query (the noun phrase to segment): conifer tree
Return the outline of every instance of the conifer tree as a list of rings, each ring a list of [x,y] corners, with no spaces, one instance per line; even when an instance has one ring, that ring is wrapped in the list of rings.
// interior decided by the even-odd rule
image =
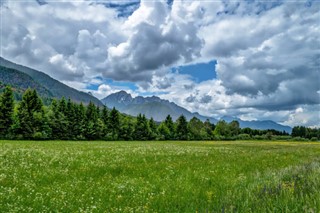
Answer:
[[[38,138],[36,139],[46,138],[49,130],[47,128],[46,124],[45,113],[43,109],[43,105],[41,100],[38,96],[36,90],[27,89],[24,94],[18,108],[17,119],[18,124],[17,133],[21,135],[24,139],[29,139]]]
[[[164,122],[162,122],[158,127],[159,139],[162,140],[169,140],[170,138],[170,131]]]
[[[100,138],[101,129],[100,126],[99,119],[99,115],[96,106],[90,100],[90,102],[87,107],[86,114],[86,126],[85,137],[90,140],[95,140]]]
[[[68,139],[75,139],[77,135],[76,134],[75,129],[77,120],[76,122],[75,105],[76,104],[72,102],[70,98],[69,98],[66,105],[65,115],[67,123],[67,130],[66,135]]]
[[[80,139],[81,140],[85,139],[86,117],[86,110],[84,105],[83,104],[83,103],[78,104],[80,105],[76,104],[75,107],[75,115],[76,119],[75,124],[75,133],[76,139]]]
[[[101,113],[101,120],[103,125],[102,128],[102,136],[103,138],[107,138],[108,133],[109,131],[108,126],[109,128],[109,114],[108,110],[106,106],[104,106]]]
[[[169,138],[167,139],[173,140],[175,136],[175,129],[173,121],[171,116],[169,115],[168,115],[165,120],[164,123],[167,127],[169,131]]]
[[[188,123],[184,115],[181,115],[177,120],[177,130],[176,128],[177,138],[179,140],[187,140],[188,138]]]
[[[0,138],[2,138],[8,136],[10,129],[13,123],[13,118],[14,104],[13,93],[11,87],[7,86],[6,87],[4,91],[0,97]]]
[[[139,140],[148,140],[150,136],[150,127],[149,127],[147,119],[146,119],[145,115],[138,114],[137,119],[134,130],[134,139]]]
[[[133,126],[134,126],[132,119],[128,116],[122,115],[120,121],[119,139],[120,140],[127,140],[125,141],[133,140],[133,134],[134,130]]]
[[[67,123],[65,116],[59,109],[59,104],[56,99],[53,99],[50,106],[49,121],[49,125],[51,129],[52,135],[52,139],[67,139],[66,135]]]
[[[109,126],[108,129],[110,130],[111,134],[111,139],[114,140],[118,140],[119,136],[120,124],[120,118],[118,110],[116,110],[113,106],[113,108],[110,112]]]
[[[151,133],[150,134],[150,140],[154,140],[157,139],[158,135],[158,132],[157,125],[153,118],[151,116],[151,119],[149,121],[149,125]]]

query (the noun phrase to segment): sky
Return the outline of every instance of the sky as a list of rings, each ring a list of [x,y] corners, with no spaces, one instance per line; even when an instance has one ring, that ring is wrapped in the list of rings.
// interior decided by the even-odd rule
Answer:
[[[288,126],[302,125],[320,127],[320,1],[292,0],[294,1],[216,0],[194,1],[187,0],[171,1],[134,0],[129,1],[103,0],[1,0],[0,6],[1,28],[1,46],[0,55],[6,59],[44,72],[70,86],[83,91],[90,92],[100,99],[114,92],[125,90],[134,96],[141,95],[146,96],[155,95],[174,102],[190,111],[217,118],[227,115],[239,117],[244,120],[272,120]]]

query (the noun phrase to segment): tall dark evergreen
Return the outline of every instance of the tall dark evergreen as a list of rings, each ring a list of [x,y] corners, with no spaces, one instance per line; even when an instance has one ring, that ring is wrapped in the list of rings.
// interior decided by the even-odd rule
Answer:
[[[76,105],[75,106],[75,116],[76,114],[75,131],[76,139],[82,140],[85,139],[85,135],[86,121],[86,111],[85,106],[81,103]]]
[[[190,133],[189,136],[190,140],[202,140],[206,138],[206,132],[204,128],[204,125],[202,121],[196,117],[194,117],[189,121],[188,125]]]
[[[76,121],[75,106],[76,104],[72,102],[70,98],[69,98],[66,105],[65,116],[66,116],[67,126],[68,131],[67,132],[67,138],[71,139],[75,139],[76,137],[77,136],[75,131],[76,125],[77,119]]]
[[[159,140],[170,140],[171,138],[170,131],[169,129],[163,121],[158,127],[157,130],[158,128],[158,132]]]
[[[47,128],[46,121],[45,113],[43,109],[43,105],[41,100],[38,96],[36,90],[27,89],[23,96],[18,108],[17,119],[18,124],[17,125],[16,133],[20,135],[26,139],[40,139],[47,138],[49,133],[49,129]]]
[[[109,114],[108,110],[106,106],[103,107],[100,117],[101,115],[101,119],[103,124],[102,132],[102,136],[103,138],[107,138],[108,133],[109,131],[108,126],[109,128]]]
[[[144,115],[139,114],[137,117],[137,120],[135,126],[134,135],[134,139],[137,140],[149,140],[151,132],[150,129],[148,122],[148,121]]]
[[[52,139],[68,139],[67,136],[67,121],[64,114],[60,111],[59,104],[57,100],[55,99],[52,100],[50,107],[50,112],[48,116],[49,118],[49,125],[51,129],[52,136]]]
[[[14,102],[13,93],[11,87],[7,86],[6,87],[4,91],[0,97],[0,138],[4,138],[4,137],[8,136],[10,129],[13,123]]]
[[[177,120],[176,137],[179,140],[187,140],[188,138],[188,123],[184,115],[181,115]]]
[[[151,130],[150,135],[150,140],[154,140],[158,138],[158,132],[157,125],[153,118],[151,117],[150,121],[149,119],[149,122],[150,132]]]
[[[87,107],[86,114],[86,124],[85,137],[90,140],[93,140],[100,139],[101,131],[101,126],[99,113],[95,105],[94,105],[91,101]]]
[[[113,107],[113,108],[110,112],[110,116],[108,129],[110,130],[110,139],[113,140],[118,140],[119,136],[120,126],[120,120],[119,111],[117,110]]]
[[[164,123],[168,129],[169,131],[169,138],[167,139],[173,140],[175,136],[175,127],[171,116],[169,115],[168,114],[164,122]]]
[[[215,127],[215,125],[211,123],[210,122],[208,119],[204,122],[204,130],[206,134],[206,138],[203,138],[207,140],[213,139],[213,131]]]
[[[119,137],[118,139],[120,140],[124,140],[129,141],[134,139],[134,134],[133,136],[134,130],[134,126],[133,119],[127,116],[121,116],[120,122]]]

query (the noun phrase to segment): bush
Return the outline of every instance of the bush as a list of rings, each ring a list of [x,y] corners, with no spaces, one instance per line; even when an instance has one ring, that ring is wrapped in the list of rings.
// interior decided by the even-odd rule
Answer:
[[[237,137],[237,139],[242,140],[248,140],[252,139],[250,135],[248,134],[239,134]]]
[[[295,137],[291,140],[296,141],[308,141],[308,139],[303,138],[299,137]]]

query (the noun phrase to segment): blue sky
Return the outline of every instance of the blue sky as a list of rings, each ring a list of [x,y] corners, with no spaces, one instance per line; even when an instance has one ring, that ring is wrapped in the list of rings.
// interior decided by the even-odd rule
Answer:
[[[161,0],[157,1],[147,0],[140,1],[92,0],[71,0],[65,2],[46,0],[28,1],[1,1],[0,11],[1,19],[1,44],[0,55],[11,61],[40,70],[74,88],[91,93],[100,99],[114,92],[125,90],[133,95],[155,95],[174,102],[190,111],[217,118],[227,115],[236,116],[245,120],[271,120],[292,126],[297,125],[320,126],[320,77],[319,70],[320,30],[319,26],[320,14],[320,1],[228,1],[224,0],[210,1],[173,1]]]
[[[185,66],[181,66],[172,68],[173,73],[174,72],[177,72],[181,74],[186,74],[192,76],[195,80],[195,81],[199,83],[203,81],[211,80],[216,78],[216,74],[215,69],[216,61],[212,61],[208,63],[199,63],[191,65]]]

